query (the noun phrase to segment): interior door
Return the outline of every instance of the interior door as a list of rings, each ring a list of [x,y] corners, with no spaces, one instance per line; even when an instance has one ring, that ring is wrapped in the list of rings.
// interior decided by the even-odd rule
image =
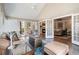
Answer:
[[[46,23],[45,21],[46,25],[46,35],[45,33],[46,38],[53,38],[54,37],[53,32],[54,32],[53,27],[53,20],[51,19],[46,19]]]
[[[74,15],[73,18],[73,25],[74,23],[73,28],[73,30],[74,34],[73,32],[74,39],[73,37],[72,43],[79,45],[79,15]]]

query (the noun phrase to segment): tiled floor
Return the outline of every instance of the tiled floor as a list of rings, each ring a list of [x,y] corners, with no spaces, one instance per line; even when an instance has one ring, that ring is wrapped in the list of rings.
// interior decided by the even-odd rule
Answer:
[[[79,46],[77,45],[72,44],[71,49],[69,53],[69,55],[79,55]]]

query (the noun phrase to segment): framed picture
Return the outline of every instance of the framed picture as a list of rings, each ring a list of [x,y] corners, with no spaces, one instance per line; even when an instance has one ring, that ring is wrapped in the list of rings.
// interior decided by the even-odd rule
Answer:
[[[59,22],[58,21],[57,26],[58,29],[62,29],[63,27],[63,22]]]

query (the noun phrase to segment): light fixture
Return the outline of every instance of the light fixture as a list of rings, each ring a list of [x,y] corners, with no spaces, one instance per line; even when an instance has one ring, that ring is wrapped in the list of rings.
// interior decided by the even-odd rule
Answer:
[[[35,9],[34,5],[33,7],[32,5],[32,9]]]
[[[37,5],[38,4],[34,4],[33,6],[32,4],[32,9],[36,9]]]

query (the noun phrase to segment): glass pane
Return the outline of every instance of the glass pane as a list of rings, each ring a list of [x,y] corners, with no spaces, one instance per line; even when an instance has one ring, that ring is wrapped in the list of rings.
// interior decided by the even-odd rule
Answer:
[[[47,20],[47,26],[48,24],[47,29],[47,35],[50,36],[52,35],[52,26],[51,26],[52,24],[52,20]]]
[[[78,42],[79,40],[79,16],[74,16],[74,23],[75,21],[74,26],[74,40]]]

